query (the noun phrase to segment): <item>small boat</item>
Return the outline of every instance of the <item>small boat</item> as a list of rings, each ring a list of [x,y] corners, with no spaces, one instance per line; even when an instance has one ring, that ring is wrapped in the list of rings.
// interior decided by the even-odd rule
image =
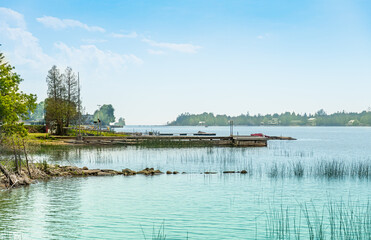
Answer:
[[[256,134],[252,134],[249,136],[260,137],[265,137],[265,135],[261,133],[254,133]]]
[[[214,136],[217,134],[215,133],[208,133],[200,131],[199,131],[196,133],[192,135],[197,136]]]

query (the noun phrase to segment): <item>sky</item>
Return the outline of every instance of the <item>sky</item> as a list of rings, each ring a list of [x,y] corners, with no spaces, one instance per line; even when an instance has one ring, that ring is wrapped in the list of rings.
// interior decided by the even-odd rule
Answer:
[[[226,115],[279,113],[289,111],[299,113],[313,113],[322,108],[329,113],[338,111],[359,112],[371,107],[371,1],[365,0],[243,0],[204,0],[134,1],[112,0],[108,1],[72,0],[57,1],[53,0],[16,0],[8,1],[0,0],[0,51],[4,53],[7,60],[24,80],[21,87],[24,92],[37,94],[39,101],[45,100],[47,91],[46,78],[48,70],[55,64],[62,72],[68,66],[80,75],[82,100],[86,113],[93,113],[101,104],[113,104],[116,118],[124,117],[128,125],[165,124],[184,112],[195,113],[209,112]]]

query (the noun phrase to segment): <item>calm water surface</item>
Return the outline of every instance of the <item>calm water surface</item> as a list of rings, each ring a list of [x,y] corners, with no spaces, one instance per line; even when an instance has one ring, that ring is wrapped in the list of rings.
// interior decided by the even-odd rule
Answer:
[[[307,203],[322,211],[330,201],[351,203],[361,207],[366,205],[371,196],[369,180],[350,177],[330,179],[309,174],[300,179],[289,174],[274,178],[269,175],[274,164],[287,167],[299,162],[308,170],[313,171],[320,162],[338,161],[348,166],[356,162],[370,163],[371,159],[371,128],[319,127],[236,127],[234,132],[240,135],[261,132],[270,135],[279,135],[297,137],[298,141],[270,141],[268,148],[228,148],[224,147],[204,148],[182,148],[178,149],[129,147],[101,148],[44,149],[33,157],[35,161],[47,160],[51,162],[67,165],[86,166],[90,168],[109,168],[119,170],[126,168],[137,170],[152,166],[163,171],[174,170],[188,174],[153,176],[65,178],[60,178],[36,184],[29,187],[0,192],[0,239],[152,239],[152,234],[164,229],[167,239],[229,239],[270,239],[267,233],[268,217],[272,210],[289,207],[293,213],[303,204]],[[229,134],[229,127],[146,127],[132,126],[126,128],[136,131],[155,130],[165,133],[196,132],[200,130],[225,135]],[[221,174],[226,170],[241,170],[248,169],[251,174]],[[219,173],[214,175],[199,174],[205,171],[214,171]],[[301,238],[306,239],[304,229]]]

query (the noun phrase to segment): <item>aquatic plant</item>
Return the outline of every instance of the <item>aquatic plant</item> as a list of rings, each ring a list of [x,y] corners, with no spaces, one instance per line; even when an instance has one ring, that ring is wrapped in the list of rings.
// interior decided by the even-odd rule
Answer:
[[[361,204],[358,202],[348,202],[340,201],[338,202],[330,201],[320,208],[312,203],[302,203],[295,207],[281,205],[278,208],[270,207],[266,214],[265,229],[267,239],[273,239],[333,239],[371,239],[371,207],[369,202],[366,204]]]

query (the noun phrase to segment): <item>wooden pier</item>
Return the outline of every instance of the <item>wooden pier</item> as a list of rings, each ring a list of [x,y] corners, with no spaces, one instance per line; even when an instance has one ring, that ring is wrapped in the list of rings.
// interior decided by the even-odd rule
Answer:
[[[79,140],[74,137],[61,137],[59,138],[67,143],[73,144],[94,145],[158,145],[167,146],[165,145],[174,146],[180,145],[187,146],[225,146],[248,147],[266,147],[269,140],[297,140],[289,137],[277,137],[237,136],[168,136],[164,135],[158,136],[147,136],[124,136],[120,137],[116,136],[112,137],[100,136],[86,136]]]

